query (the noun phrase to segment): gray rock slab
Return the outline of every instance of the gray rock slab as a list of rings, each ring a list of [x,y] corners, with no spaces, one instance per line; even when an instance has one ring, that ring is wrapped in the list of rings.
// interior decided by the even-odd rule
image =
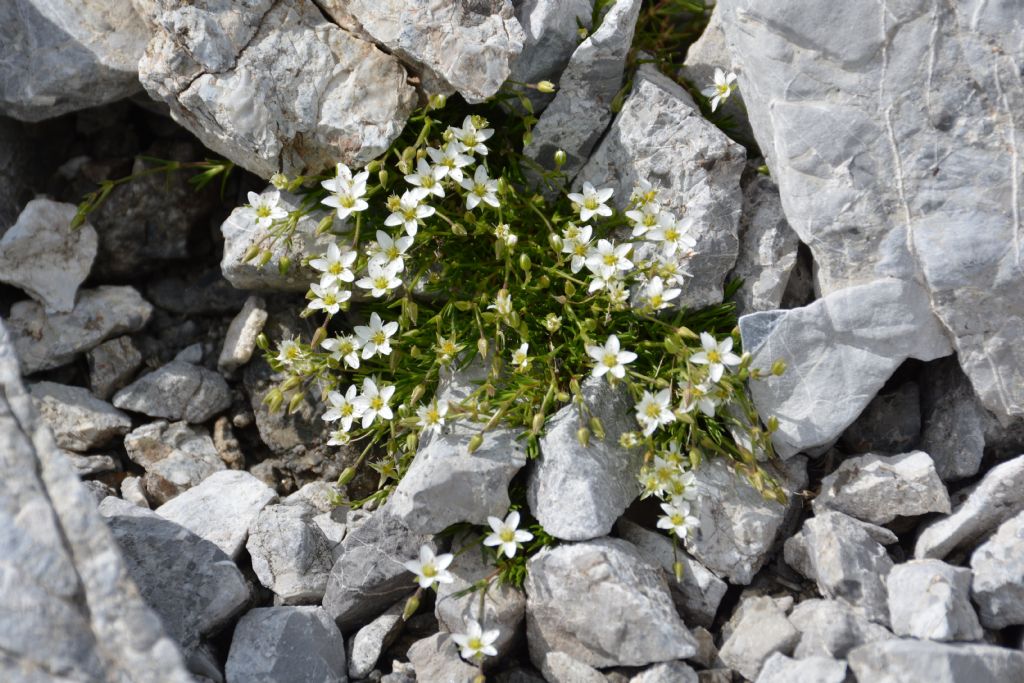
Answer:
[[[125,437],[125,449],[130,459],[144,469],[143,483],[148,497],[154,504],[161,505],[183,492],[197,485],[209,476],[225,468],[208,433],[202,427],[195,427],[182,422],[169,424],[163,420],[138,427]]]
[[[373,671],[382,654],[400,634],[404,623],[402,617],[406,603],[402,599],[382,614],[358,630],[350,640],[347,653],[348,675],[355,680],[365,679]]]
[[[889,610],[892,628],[895,635],[938,641],[981,641],[983,631],[970,600],[972,573],[970,569],[950,565],[938,560],[910,560],[892,568],[887,578]]]
[[[1024,624],[1024,552],[1024,512],[1001,524],[994,535],[974,551],[970,560],[973,575],[970,594],[978,608],[978,615],[985,628],[1000,629],[1007,626]]]
[[[955,358],[948,358],[928,365],[921,373],[921,403],[922,425],[920,448],[931,455],[940,477],[945,481],[959,480],[976,475],[981,465],[986,444],[986,423],[992,419],[976,397],[974,390]]]
[[[554,651],[546,654],[538,666],[545,680],[549,683],[604,683],[608,680],[597,669],[582,662],[563,652]]]
[[[263,299],[255,296],[250,296],[246,301],[242,309],[232,320],[226,333],[223,346],[218,361],[218,370],[225,374],[233,372],[248,362],[251,358],[256,347],[256,339],[261,332],[268,316]]]
[[[846,662],[824,657],[815,656],[802,659],[793,659],[780,653],[775,653],[765,661],[755,683],[789,683],[797,681],[801,683],[844,683],[847,678],[847,666]]]
[[[416,681],[444,681],[454,683],[472,683],[479,672],[477,667],[461,659],[458,647],[448,634],[439,633],[417,641],[409,648],[408,655],[409,661],[415,669]]]
[[[143,357],[130,336],[121,336],[102,343],[87,352],[86,357],[89,368],[89,386],[94,395],[106,401],[118,390],[129,384],[143,363]]]
[[[262,584],[274,593],[277,604],[317,604],[322,601],[334,559],[329,542],[319,527],[312,521],[313,511],[302,506],[274,505],[261,509],[250,529],[246,547],[251,558],[253,569]]]
[[[335,625],[320,607],[265,607],[251,610],[242,617],[235,628],[225,668],[226,683],[274,683],[290,680],[312,683],[347,683],[344,639]]]
[[[801,634],[800,641],[792,654],[798,659],[816,657],[844,659],[850,650],[866,643],[896,638],[889,630],[868,620],[844,602],[828,599],[807,599],[793,608],[788,618]]]
[[[83,452],[104,447],[116,437],[126,434],[131,428],[131,421],[128,416],[108,403],[95,397],[85,388],[43,381],[33,384],[30,390],[36,409],[43,420],[53,431],[57,445],[72,451]]]
[[[800,633],[788,620],[785,612],[775,600],[765,597],[757,597],[744,600],[741,617],[734,622],[730,620],[731,632],[725,639],[719,652],[719,656],[722,662],[749,680],[756,680],[766,660],[774,653],[791,654],[800,639]]]
[[[1024,652],[989,645],[969,644],[953,644],[916,640],[891,640],[863,645],[849,653],[848,664],[858,681],[870,681],[874,683],[917,683],[927,681],[934,683],[1002,683],[1024,679]]]
[[[629,683],[698,683],[698,674],[686,663],[679,661],[655,664],[644,671],[629,679]]]
[[[206,421],[230,405],[230,391],[225,380],[215,372],[191,363],[175,360],[150,373],[144,375],[114,395],[112,402],[116,407],[141,413],[154,417],[198,423]]]

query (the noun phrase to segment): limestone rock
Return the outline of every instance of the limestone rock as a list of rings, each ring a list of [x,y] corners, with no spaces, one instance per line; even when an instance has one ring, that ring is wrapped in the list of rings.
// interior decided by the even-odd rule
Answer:
[[[403,625],[402,615],[405,607],[405,601],[401,600],[375,619],[358,630],[349,643],[348,654],[348,674],[353,681],[367,678],[374,669],[382,654],[400,633]]]
[[[256,340],[267,320],[267,314],[264,301],[260,298],[255,296],[250,296],[246,301],[242,309],[232,320],[228,328],[218,362],[218,371],[227,374],[233,372],[248,362],[251,358],[256,346]]]
[[[726,636],[719,654],[721,661],[744,676],[747,680],[755,680],[766,660],[774,653],[791,654],[800,639],[800,633],[787,619],[785,610],[774,600],[767,597],[747,598],[741,605],[742,616],[734,622],[730,619],[731,633]]]
[[[29,387],[36,409],[42,419],[53,431],[57,445],[73,451],[84,452],[105,446],[117,436],[126,434],[131,428],[131,421],[129,417],[106,402],[96,398],[83,388],[48,382],[38,382]]]
[[[990,629],[1000,629],[1010,625],[1024,624],[1024,561],[1024,512],[1002,523],[996,533],[973,553],[970,562],[973,573],[971,595],[978,608],[978,614],[983,625]]]
[[[915,516],[933,512],[949,513],[951,508],[948,494],[929,455],[920,450],[890,457],[871,454],[844,460],[837,470],[822,480],[821,491],[812,504],[816,512],[832,509],[873,524],[885,524],[901,516]]]
[[[589,27],[593,10],[594,0],[517,0],[514,14],[524,33],[523,51],[512,60],[510,79],[525,83],[537,83],[545,79],[557,84],[579,42],[578,25]],[[526,90],[525,94],[532,101],[535,112],[540,113],[554,97],[534,90]]]
[[[686,658],[696,653],[696,643],[676,613],[666,585],[659,572],[645,561],[631,544],[618,539],[604,538],[545,549],[530,559],[525,587],[528,599],[527,630],[531,658],[537,665],[548,652],[561,651],[593,667],[624,665],[638,666],[655,662]]]
[[[97,233],[90,223],[85,223],[75,230],[69,229],[78,207],[38,197],[27,204],[15,224],[4,232],[0,241],[0,281],[20,288],[45,307],[46,313],[66,313],[73,310],[78,287],[88,276],[97,251]]]
[[[149,502],[146,496],[142,477],[128,476],[121,480],[120,491],[121,497],[126,501],[134,505],[147,509],[150,507]]]
[[[155,417],[198,423],[206,421],[230,405],[230,393],[226,382],[220,375],[203,367],[182,361],[175,360],[153,372],[143,376],[113,396],[113,404],[117,407]]]
[[[553,651],[544,655],[543,660],[538,667],[547,683],[606,683],[607,679],[595,668],[578,660],[563,652]]]
[[[197,485],[209,476],[225,468],[208,433],[200,427],[191,426],[183,422],[169,424],[163,420],[137,427],[125,437],[125,448],[130,459],[146,471],[143,480],[147,495],[155,504],[163,504],[184,491]]]
[[[127,385],[133,378],[143,362],[142,354],[129,336],[122,336],[102,343],[87,352],[86,357],[89,368],[89,383],[91,391],[99,398],[107,400],[118,390]]]
[[[24,374],[60,367],[72,361],[79,353],[87,351],[106,339],[141,329],[149,320],[153,309],[132,286],[101,286],[95,289],[81,291],[74,309],[70,313],[46,314],[42,306],[32,301],[17,302],[11,307],[8,319],[12,338]]]
[[[655,664],[630,679],[628,683],[698,683],[698,675],[690,666],[680,661]]]
[[[980,404],[969,381],[954,358],[948,358],[928,365],[922,372],[921,400],[922,428],[920,448],[931,455],[940,477],[945,481],[953,481],[973,476],[978,473],[984,454],[987,411]]]
[[[154,19],[155,32],[139,64],[139,79],[153,98],[168,104],[173,117],[197,136],[203,144],[266,179],[278,171],[291,176],[320,172],[339,161],[358,166],[381,154],[401,131],[416,98],[397,59],[378,50],[374,45],[327,22],[311,0],[258,0],[241,6],[206,0],[191,2],[163,0]]]
[[[952,349],[939,322],[931,312],[926,291],[915,283],[894,279],[884,279],[837,291],[802,308],[744,316],[739,320],[744,349],[752,354],[751,367],[769,376],[750,385],[751,394],[760,415],[777,417],[780,426],[773,439],[777,453],[784,458],[806,449],[829,445],[855,420],[893,372],[907,358],[930,360],[951,354]],[[787,370],[780,376],[770,376],[771,365],[780,359],[785,362]]]
[[[454,683],[472,683],[479,671],[475,666],[461,659],[458,647],[448,634],[439,633],[413,643],[408,652],[408,657],[416,672],[416,681],[442,681]]]
[[[889,611],[893,630],[896,635],[938,641],[965,641],[980,640],[984,634],[969,597],[972,575],[971,570],[946,564],[939,560],[914,560],[894,566],[887,579]]]
[[[579,409],[573,404],[566,405],[549,419],[540,441],[541,456],[534,464],[527,486],[527,499],[531,511],[548,533],[560,539],[577,541],[600,537],[610,532],[615,521],[637,496],[638,488],[636,483],[642,463],[639,455],[619,445],[619,434],[636,430],[632,401],[624,384],[612,389],[605,378],[588,377],[582,384],[581,391],[591,413],[602,421],[606,435],[604,439],[592,438],[588,446],[580,445],[576,433],[582,425]]]
[[[63,453],[71,463],[79,477],[85,478],[86,477],[115,472],[120,469],[120,463],[113,457],[105,455],[83,455],[64,450]]]
[[[331,549],[324,534],[312,520],[312,510],[303,506],[273,505],[260,511],[250,529],[246,547],[252,559],[253,569],[262,584],[274,593],[279,604],[316,604],[322,601],[333,562]]]
[[[659,190],[658,199],[666,211],[692,220],[691,234],[697,242],[694,257],[686,259],[680,251],[678,264],[693,275],[683,284],[681,297],[671,302],[674,306],[696,309],[721,302],[725,276],[735,267],[738,251],[738,232],[743,196],[739,188],[745,161],[744,149],[703,118],[684,89],[649,65],[644,65],[637,72],[633,89],[600,144],[577,176],[577,184],[587,180],[596,186],[613,188],[616,209],[624,209],[638,180],[648,180]],[[647,242],[637,249],[636,258],[650,257],[655,246]],[[545,115],[557,105],[557,98]]]
[[[857,454],[870,452],[890,454],[905,453],[915,449],[921,436],[920,391],[917,382],[907,381],[893,391],[881,393],[874,397],[857,419],[841,434],[839,445],[844,451]]]
[[[227,683],[275,683],[284,679],[314,683],[343,683],[347,680],[344,641],[339,630],[320,607],[268,607],[251,610],[240,619],[235,629],[225,669]]]
[[[848,663],[857,680],[875,683],[918,683],[925,681],[932,683],[959,683],[964,680],[973,683],[1000,683],[1024,679],[1024,653],[1006,648],[975,644],[953,644],[916,640],[892,640],[863,645],[850,653]]]
[[[815,657],[844,659],[850,650],[866,643],[890,639],[896,637],[884,627],[869,621],[844,602],[827,599],[809,599],[798,604],[789,615],[789,620],[802,635],[793,653],[798,660]]]
[[[847,678],[847,664],[843,661],[817,656],[801,659],[792,659],[780,653],[776,653],[766,660],[755,683],[788,683],[796,681],[803,683],[844,683]]]

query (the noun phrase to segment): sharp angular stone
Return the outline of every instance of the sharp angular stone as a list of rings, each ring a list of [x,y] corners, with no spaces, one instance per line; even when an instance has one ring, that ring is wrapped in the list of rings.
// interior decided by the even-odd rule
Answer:
[[[581,24],[589,29],[593,8],[594,0],[519,0],[515,5],[515,15],[524,32],[523,51],[512,61],[510,79],[525,83],[536,83],[546,80],[557,83],[579,43],[578,29]],[[535,112],[541,112],[554,96],[527,89],[524,94],[531,99]]]
[[[29,387],[36,409],[42,419],[53,431],[57,445],[72,451],[84,452],[105,446],[117,436],[126,434],[131,428],[131,421],[129,417],[106,402],[96,398],[86,389],[52,382],[38,382]]]
[[[251,610],[240,619],[235,629],[225,669],[227,683],[275,683],[286,680],[301,681],[311,683],[343,683],[347,680],[344,641],[336,626],[320,607],[270,607]]]
[[[597,28],[574,51],[559,81],[559,90],[533,129],[533,140],[524,149],[524,154],[545,167],[554,168],[554,153],[560,149],[566,151],[567,159],[561,170],[571,179],[581,169],[612,118],[611,105],[623,82],[625,63],[632,40],[641,4],[640,0],[623,0],[612,5]]]
[[[479,672],[476,667],[461,659],[458,647],[448,634],[439,633],[416,642],[409,648],[408,657],[416,672],[416,681],[444,681],[454,683],[471,683]]]
[[[21,383],[17,357],[4,323],[0,323],[0,474],[0,573],[3,577],[0,604],[0,679],[12,681],[130,680],[142,683],[187,683],[191,681],[175,644],[166,634],[157,616],[146,604],[130,574],[130,568],[96,509],[91,493],[83,486],[70,463],[60,454],[47,427],[37,416],[30,396]]]
[[[852,453],[866,453],[870,452],[892,454],[909,452],[916,447],[921,435],[920,390],[916,382],[910,381],[902,384],[894,391],[878,394],[858,417],[841,435],[839,443],[843,450]]]
[[[687,624],[710,627],[714,621],[719,605],[727,590],[727,584],[716,576],[699,562],[683,550],[675,548],[672,541],[667,535],[646,529],[624,518],[617,522],[616,527],[620,537],[633,544],[644,559],[652,565],[662,570],[662,575],[669,587],[677,609]],[[674,565],[677,561],[683,565],[682,581],[676,581]]]
[[[801,638],[793,653],[797,659],[816,657],[844,659],[849,651],[858,646],[875,641],[891,639],[896,637],[884,627],[869,621],[843,602],[827,599],[809,599],[798,604],[789,615],[789,620],[801,634]]]
[[[544,655],[543,660],[538,666],[545,680],[549,683],[606,683],[607,679],[597,669],[582,662],[563,652],[554,651]]]
[[[945,481],[953,481],[973,476],[978,473],[984,455],[986,418],[991,419],[979,402],[969,381],[954,357],[934,362],[922,371],[921,399],[922,429],[920,448],[931,455],[940,477]]]
[[[214,634],[228,624],[250,601],[250,587],[232,560],[213,544],[155,513],[114,497],[107,497],[99,507],[126,558],[128,570],[147,602],[159,615],[169,634],[181,644],[187,656],[194,655],[199,649],[201,638]]]
[[[901,516],[915,516],[933,512],[949,513],[951,508],[948,494],[929,455],[920,450],[890,457],[871,454],[844,460],[837,470],[822,480],[821,491],[812,504],[816,512],[832,509],[873,524],[885,524]]]
[[[527,486],[527,499],[531,511],[548,533],[563,540],[585,540],[602,536],[610,532],[615,521],[636,497],[638,490],[637,479],[642,463],[637,454],[619,445],[619,436],[624,432],[636,430],[632,401],[625,386],[621,384],[613,390],[604,378],[590,377],[583,382],[581,390],[590,412],[602,421],[606,436],[602,441],[593,437],[587,447],[579,443],[576,431],[587,423],[581,419],[579,409],[571,404],[560,409],[548,422],[540,443],[541,456],[534,464]]]
[[[744,349],[752,354],[751,368],[763,372],[766,379],[750,383],[751,395],[761,416],[776,416],[780,425],[773,438],[776,450],[782,458],[810,448],[830,445],[857,417],[905,359],[933,360],[953,352],[942,328],[930,309],[926,291],[915,283],[894,279],[886,279],[837,291],[802,308],[788,310],[772,318],[770,328],[745,326],[748,316],[739,319]],[[769,368],[779,359],[786,363],[786,372],[780,376],[772,376]]]
[[[437,547],[431,537],[414,533],[390,512],[389,506],[385,505],[347,535],[340,548],[340,554],[331,571],[322,605],[345,633],[350,632],[414,590],[413,574],[404,567],[404,563],[418,558],[420,546],[426,545],[437,552]]]
[[[353,27],[360,35],[364,34],[412,67],[419,75],[427,92],[448,94],[457,90],[469,103],[479,103],[494,95],[510,75],[510,62],[522,51],[524,39],[523,30],[513,16],[513,6],[509,0],[485,0],[473,3],[438,3],[431,0],[387,0],[380,2],[369,0],[323,0],[322,5],[326,13],[344,27]]]
[[[351,640],[348,649],[348,675],[355,680],[364,679],[370,675],[383,653],[400,633],[403,625],[402,615],[405,607],[405,600],[398,602],[381,615],[358,630]]]
[[[911,0],[896,7],[874,3],[808,3],[797,0],[763,3],[756,0],[722,0],[717,7],[730,51],[741,66],[740,85],[755,135],[781,191],[787,219],[813,253],[821,292],[828,294],[884,276],[925,283],[931,307],[953,339],[961,363],[985,406],[1002,417],[1024,414],[1024,348],[1018,342],[1024,332],[1024,262],[1018,203],[1021,121],[1015,114],[1024,106],[1024,87],[1018,77],[1019,46],[1024,38],[1024,26],[1013,3],[953,3],[937,7],[929,0]],[[875,325],[876,339],[899,344],[904,333]],[[835,26],[875,28],[869,31],[836,31]],[[806,355],[824,366],[837,365],[815,354]]]
[[[39,303],[28,301],[16,302],[11,308],[7,322],[10,327],[11,335],[24,374],[60,367],[72,361],[81,353],[112,337],[140,330],[149,320],[154,308],[131,286],[102,286],[95,289],[81,291],[74,309],[69,313],[47,315]]]
[[[145,25],[129,3],[113,0],[67,3],[42,0],[14,0],[0,5],[0,61],[6,66],[0,84],[0,113],[27,121],[37,121],[128,97],[139,90],[137,64],[147,40]]]
[[[800,639],[800,633],[787,619],[785,610],[773,599],[766,597],[756,597],[745,600],[741,606],[742,616],[734,622],[730,621],[731,633],[726,637],[719,654],[721,661],[744,676],[749,681],[757,678],[763,664],[774,653],[791,654]]]
[[[99,398],[107,400],[118,390],[127,385],[133,378],[143,362],[142,354],[129,336],[122,336],[102,343],[87,352],[86,356],[89,368],[89,382],[91,391]]]
[[[240,6],[206,0],[185,3],[173,0],[161,3],[154,19],[154,34],[139,64],[139,78],[152,97],[169,105],[172,116],[210,148],[266,179],[278,171],[291,176],[320,172],[340,160],[358,166],[379,155],[400,132],[415,103],[415,94],[398,59],[379,51],[374,45],[327,22],[311,0],[259,0]]]
[[[972,641],[982,639],[983,632],[969,597],[972,575],[971,570],[946,564],[938,560],[914,560],[894,566],[887,578],[889,613],[895,635],[939,641]]]
[[[694,471],[698,485],[696,514],[700,522],[697,533],[685,542],[686,548],[694,557],[710,570],[734,583],[746,585],[766,562],[786,518],[788,507],[794,505],[795,497],[791,498],[789,506],[767,500],[721,458],[711,458]],[[786,470],[778,475],[783,488],[793,494],[806,486],[806,460],[801,457],[786,464]]]
[[[698,683],[698,675],[692,668],[683,662],[677,661],[656,664],[630,679],[628,683]]]
[[[549,651],[563,652],[591,666],[600,667],[621,665],[638,666],[656,662],[687,658],[696,653],[696,643],[676,613],[667,587],[658,570],[647,563],[632,545],[619,539],[604,538],[547,549],[529,559],[525,587],[528,599],[527,632],[531,659],[538,665]]]
[[[919,683],[924,680],[933,683],[1005,683],[1009,681],[1024,680],[1024,653],[1001,647],[973,644],[952,644],[915,640],[893,640],[863,645],[850,653],[848,663],[857,680],[875,683]]]
[[[0,281],[20,288],[45,307],[46,313],[66,313],[73,310],[78,287],[88,276],[97,251],[97,233],[90,223],[85,223],[75,230],[69,229],[78,207],[42,198],[31,200],[25,207],[16,223],[4,232],[0,241]]]
[[[253,569],[262,584],[274,593],[279,604],[314,604],[322,601],[333,561],[330,545],[320,528],[312,520],[313,510],[304,506],[273,505],[260,511],[250,530],[246,547],[252,559]]]
[[[64,451],[64,454],[70,461],[78,475],[82,478],[117,471],[120,469],[120,463],[111,456],[101,455],[94,455],[88,456],[82,455],[68,451]]]
[[[797,681],[801,683],[844,683],[847,678],[847,664],[843,661],[817,656],[801,659],[792,659],[780,653],[776,653],[766,660],[755,683],[791,683]]]
[[[163,504],[184,491],[197,485],[209,476],[225,468],[208,433],[204,429],[181,422],[169,424],[162,420],[135,428],[125,439],[125,448],[130,459],[147,471],[143,480],[147,495],[155,504]]]
[[[140,378],[113,396],[113,403],[116,407],[141,413],[154,417],[198,423],[207,421],[230,405],[230,391],[224,379],[216,373],[198,365],[176,360]]]
[[[746,156],[743,148],[730,140],[717,128],[704,119],[684,89],[649,64],[638,69],[633,89],[606,135],[578,175],[576,183],[588,181],[599,187],[614,188],[616,208],[624,209],[638,180],[648,180],[659,190],[658,199],[664,209],[681,218],[685,215],[694,222],[691,234],[697,242],[692,259],[679,252],[679,265],[693,275],[684,282],[682,295],[671,303],[677,307],[700,308],[721,302],[725,277],[735,266],[738,252],[738,233],[742,202],[740,183]],[[655,245],[646,243],[637,248],[637,258],[651,258]]]
[[[260,297],[250,296],[246,301],[242,309],[233,319],[228,328],[218,362],[218,369],[223,373],[231,373],[246,364],[251,358],[256,347],[256,340],[266,322],[268,313],[265,309],[265,303]]]
[[[973,553],[970,562],[973,573],[971,595],[978,608],[978,614],[983,625],[990,629],[1001,629],[1007,626],[1024,624],[1024,552],[1024,513],[1019,513],[999,526],[996,533]]]
[[[214,544],[232,559],[236,559],[244,546],[249,532],[249,528],[263,508],[276,501],[277,495],[271,488],[245,471],[227,470],[213,473],[196,486],[180,494],[157,509],[158,514],[186,528],[202,538]]]
[[[121,482],[120,489],[121,497],[126,501],[134,505],[147,509],[150,507],[145,491],[142,477],[127,476]]]
[[[966,500],[954,508],[953,513],[925,525],[917,539],[914,550],[914,557],[942,559],[955,552],[973,548],[998,526],[1024,509],[1024,454],[1014,459],[1000,464],[990,470],[979,482],[968,489]]]

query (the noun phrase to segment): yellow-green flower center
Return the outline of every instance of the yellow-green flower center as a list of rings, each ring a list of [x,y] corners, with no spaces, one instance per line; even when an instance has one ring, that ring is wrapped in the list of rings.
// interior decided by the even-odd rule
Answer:
[[[499,536],[502,542],[513,542],[515,539],[515,531],[511,529],[504,529],[500,532]]]

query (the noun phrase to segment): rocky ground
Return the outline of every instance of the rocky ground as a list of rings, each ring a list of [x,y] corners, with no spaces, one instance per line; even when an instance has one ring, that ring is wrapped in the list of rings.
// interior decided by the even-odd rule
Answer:
[[[85,0],[57,10],[38,0],[0,5],[0,461],[0,679],[7,681],[472,681],[478,674],[453,644],[479,603],[466,589],[491,571],[474,553],[461,554],[450,568],[455,578],[410,617],[402,612],[416,585],[403,565],[425,545],[440,551],[452,544],[441,528],[507,504],[508,480],[524,482],[532,512],[562,544],[533,556],[524,588],[493,588],[485,609],[503,633],[484,671],[493,682],[1024,682],[1024,279],[1020,214],[1023,27],[1013,3],[876,5],[720,0],[679,76],[704,87],[717,67],[738,72],[740,87],[724,104],[729,137],[707,119],[685,89],[649,64],[626,72],[641,0],[618,0],[582,43],[576,17],[590,23],[591,0],[403,4],[404,31],[394,31],[394,3],[286,0],[239,3],[169,0]],[[489,450],[512,451],[504,442],[432,469],[439,447],[424,447],[390,502],[371,511],[332,506],[336,480],[357,454],[331,445],[318,395],[293,415],[270,411],[263,400],[276,378],[255,344],[259,332],[277,340],[314,330],[299,314],[311,272],[276,266],[324,250],[308,224],[263,267],[243,259],[257,233],[239,207],[275,173],[314,173],[340,159],[358,165],[385,150],[421,95],[443,93],[481,102],[507,80],[558,82],[557,94],[530,93],[539,117],[527,154],[543,163],[562,148],[575,181],[619,188],[654,178],[671,208],[696,217],[698,246],[684,306],[718,304],[727,279],[746,280],[736,297],[744,348],[763,371],[782,358],[788,371],[750,386],[760,414],[778,418],[776,471],[790,495],[786,504],[765,500],[719,459],[697,469],[700,531],[680,552],[654,525],[650,506],[635,501],[637,464],[612,444],[584,449],[552,418],[540,460],[480,470]],[[77,232],[66,229],[83,194],[143,167],[140,155],[187,162],[222,155],[243,167],[223,187],[194,192],[185,173],[151,175],[118,187]],[[631,418],[630,406],[607,402],[604,423]],[[347,494],[372,492],[376,481],[355,479]],[[456,453],[467,438],[455,432],[441,445]]]

